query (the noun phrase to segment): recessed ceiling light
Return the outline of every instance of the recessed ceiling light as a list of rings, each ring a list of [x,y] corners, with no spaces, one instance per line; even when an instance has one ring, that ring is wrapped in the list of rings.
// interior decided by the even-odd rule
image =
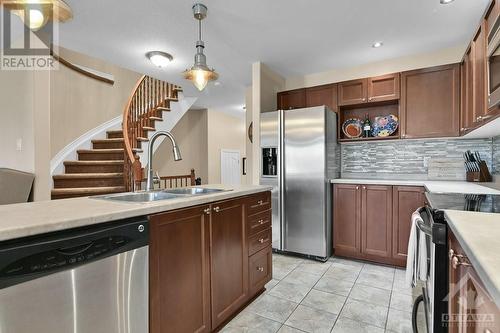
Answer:
[[[147,53],[146,52],[146,57],[156,66],[162,68],[168,66],[169,64],[173,59],[172,55],[169,54],[165,52],[159,51],[151,51]]]
[[[221,82],[219,81],[217,81],[215,82],[214,83],[215,86],[220,86],[221,84]]]
[[[440,3],[443,4],[448,4],[453,2],[455,0],[440,0]]]
[[[382,46],[383,46],[383,42],[379,41],[375,42],[372,44],[373,49],[374,48],[378,48]]]

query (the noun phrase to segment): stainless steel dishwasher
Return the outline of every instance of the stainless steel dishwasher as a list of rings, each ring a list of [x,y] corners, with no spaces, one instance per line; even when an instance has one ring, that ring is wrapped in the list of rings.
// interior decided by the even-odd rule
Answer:
[[[148,333],[148,220],[144,219],[133,219],[35,236],[0,243],[0,333]]]

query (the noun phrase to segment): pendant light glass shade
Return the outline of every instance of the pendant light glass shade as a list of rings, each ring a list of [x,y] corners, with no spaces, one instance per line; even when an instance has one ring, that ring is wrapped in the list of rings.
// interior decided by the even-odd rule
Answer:
[[[183,73],[185,79],[192,81],[192,82],[199,91],[203,91],[207,85],[209,81],[213,81],[218,79],[218,75],[214,69],[210,69],[207,65],[206,61],[206,57],[203,52],[204,48],[204,42],[202,41],[201,30],[201,21],[206,17],[207,13],[207,7],[202,4],[195,4],[193,7],[193,12],[194,16],[199,22],[199,39],[196,44],[196,49],[197,51],[194,58],[194,65]]]
[[[28,25],[31,30],[36,31],[40,29],[50,20],[57,22],[65,22],[71,19],[73,16],[71,8],[62,0],[47,0],[43,1],[37,0],[38,1],[30,0],[9,0],[11,1],[0,0],[0,5],[4,6],[14,14],[20,17],[24,24]],[[25,23],[26,13],[29,18],[29,26],[27,21]]]

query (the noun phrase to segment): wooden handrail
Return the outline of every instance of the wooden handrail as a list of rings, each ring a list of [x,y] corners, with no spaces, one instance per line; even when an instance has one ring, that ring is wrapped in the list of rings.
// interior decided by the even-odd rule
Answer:
[[[141,164],[139,158],[136,154],[136,150],[141,148],[141,143],[147,135],[146,129],[154,128],[154,119],[162,118],[162,111],[170,111],[170,101],[178,101],[178,93],[182,89],[172,84],[144,75],[139,80],[136,84],[132,93],[129,98],[123,113],[123,120],[122,124],[123,128],[124,148],[124,177],[126,190],[131,191],[135,190],[135,184],[143,179],[143,173]]]
[[[160,181],[160,189],[172,188],[192,186],[196,185],[195,176],[195,169],[191,169],[190,174],[184,175],[162,176],[159,177]],[[136,189],[142,189],[142,184],[148,180],[144,178],[135,182]],[[167,185],[168,182],[168,187]]]

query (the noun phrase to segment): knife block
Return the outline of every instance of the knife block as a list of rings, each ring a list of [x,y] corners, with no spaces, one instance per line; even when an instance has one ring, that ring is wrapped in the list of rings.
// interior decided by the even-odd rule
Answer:
[[[469,182],[488,182],[492,181],[492,178],[488,168],[485,162],[481,161],[479,164],[480,171],[479,172],[467,171],[466,174],[466,180]]]

